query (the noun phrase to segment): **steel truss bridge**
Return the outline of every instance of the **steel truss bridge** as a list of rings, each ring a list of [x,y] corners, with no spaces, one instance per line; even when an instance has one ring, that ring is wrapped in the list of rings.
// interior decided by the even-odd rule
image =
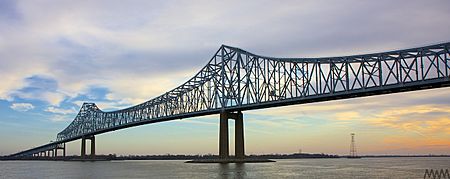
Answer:
[[[236,157],[241,158],[245,157],[244,148],[244,132],[242,111],[274,107],[334,100],[434,88],[445,87],[450,85],[449,73],[450,69],[450,42],[430,46],[362,55],[320,58],[281,58],[260,56],[235,47],[222,45],[205,66],[193,77],[183,84],[155,98],[135,106],[120,110],[108,112],[102,111],[93,103],[84,103],[73,121],[57,135],[56,141],[11,155],[11,157],[22,157],[57,156],[58,149],[62,149],[65,157],[65,143],[82,138],[81,156],[86,158],[85,140],[91,139],[91,156],[95,156],[95,135],[135,126],[172,120],[215,114],[220,114],[219,154],[220,158],[229,158],[228,135],[228,119],[236,119]]]

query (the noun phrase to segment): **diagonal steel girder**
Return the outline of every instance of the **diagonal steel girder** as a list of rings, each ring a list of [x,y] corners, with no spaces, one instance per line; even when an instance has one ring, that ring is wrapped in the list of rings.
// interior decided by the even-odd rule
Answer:
[[[235,47],[222,45],[205,66],[193,77],[182,85],[155,98],[135,106],[120,110],[108,112],[101,111],[94,103],[84,103],[73,121],[64,130],[57,134],[57,141],[46,145],[62,143],[78,139],[87,135],[93,135],[139,125],[211,114],[217,114],[223,111],[240,111],[314,102],[381,94],[449,86],[450,82],[449,74],[450,68],[450,42],[429,46],[371,54],[335,57],[313,58],[280,58],[260,56]],[[33,150],[31,149],[17,154],[28,154]]]

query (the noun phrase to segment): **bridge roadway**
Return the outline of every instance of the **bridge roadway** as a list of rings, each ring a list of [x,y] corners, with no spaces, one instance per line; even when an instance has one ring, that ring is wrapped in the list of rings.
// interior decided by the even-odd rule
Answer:
[[[214,114],[220,114],[219,151],[220,158],[229,159],[228,132],[228,119],[236,119],[236,140],[235,158],[244,158],[244,132],[242,112],[248,110],[343,99],[444,87],[450,86],[449,72],[450,68],[450,42],[415,48],[378,53],[337,57],[309,58],[279,58],[260,56],[238,48],[222,45],[208,63],[192,78],[180,86],[153,99],[132,107],[116,111],[106,112],[101,110],[93,103],[84,103],[72,123],[57,135],[56,141],[10,155],[11,158],[52,156],[57,156],[58,150],[62,150],[65,157],[65,143],[82,139],[81,157],[87,157],[85,147],[86,140],[91,140],[91,157],[95,156],[95,135],[125,128],[147,124]]]

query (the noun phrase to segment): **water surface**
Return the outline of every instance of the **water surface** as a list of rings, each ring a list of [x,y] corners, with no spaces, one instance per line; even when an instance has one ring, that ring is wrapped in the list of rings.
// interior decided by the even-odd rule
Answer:
[[[199,164],[185,163],[181,160],[161,161],[109,161],[87,162],[43,161],[0,161],[0,178],[259,178],[371,178],[423,178],[425,169],[433,169],[450,168],[450,158],[445,158],[389,158],[335,159],[305,159],[275,160],[278,162],[266,163],[226,164]]]

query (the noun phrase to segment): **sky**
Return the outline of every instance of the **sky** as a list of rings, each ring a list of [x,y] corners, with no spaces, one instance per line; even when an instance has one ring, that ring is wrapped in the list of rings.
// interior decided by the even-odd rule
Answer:
[[[138,104],[151,99],[181,84],[197,73],[208,61],[222,44],[239,47],[256,54],[279,57],[316,57],[361,54],[416,47],[450,41],[450,0],[413,0],[409,1],[391,0],[354,0],[236,1],[106,0],[93,1],[1,0],[0,8],[0,155],[10,154],[49,142],[73,120],[83,102],[94,102],[104,111],[116,110]],[[435,89],[403,93],[248,111],[244,112],[246,154],[288,153],[301,152],[312,153],[349,154],[350,133],[356,133],[356,146],[359,154],[450,154],[450,88]],[[97,153],[125,155],[132,154],[218,154],[218,114],[135,127],[98,135],[96,142]],[[80,153],[80,141],[67,143],[69,155]],[[233,126],[230,130],[230,151],[234,153]]]

